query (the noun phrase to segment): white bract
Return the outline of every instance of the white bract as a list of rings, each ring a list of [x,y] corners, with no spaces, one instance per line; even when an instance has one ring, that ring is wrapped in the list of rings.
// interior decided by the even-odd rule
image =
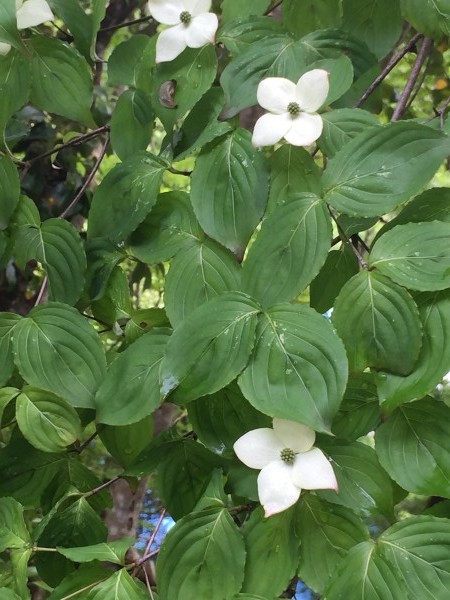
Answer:
[[[148,0],[149,10],[154,18],[161,23],[170,26],[159,34],[156,47],[156,63],[171,61],[183,52],[186,47],[199,48],[209,43],[214,43],[215,36],[218,26],[218,16],[209,12],[211,7],[211,0]]]
[[[269,112],[258,119],[255,125],[252,141],[255,147],[272,145],[278,142],[283,138],[289,143],[296,146],[309,146],[320,137],[323,127],[323,120],[316,111],[323,105],[328,95],[329,87],[328,72],[321,69],[314,69],[302,75],[296,84],[288,79],[277,77],[270,77],[261,81],[257,90],[257,100],[260,105]]]
[[[16,0],[16,10],[17,28],[20,30],[37,26],[48,21],[53,20],[54,16],[46,0]],[[7,55],[11,48],[10,44],[0,42],[0,55]]]
[[[282,512],[297,502],[302,489],[312,490],[321,489],[329,489],[338,490],[338,484],[331,464],[321,450],[313,446],[315,439],[315,432],[304,425],[292,421],[273,418],[273,429],[267,428],[262,428],[250,431],[238,439],[234,445],[235,452],[239,459],[250,468],[261,469],[258,479],[258,494],[260,501],[264,508],[266,517]]]

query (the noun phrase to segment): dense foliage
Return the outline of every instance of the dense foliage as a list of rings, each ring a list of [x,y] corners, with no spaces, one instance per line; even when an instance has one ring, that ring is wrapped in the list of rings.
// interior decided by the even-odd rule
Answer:
[[[450,0],[213,0],[73,0],[2,0],[0,7],[0,415],[0,600],[270,600],[293,597],[299,580],[324,600],[447,600],[450,596],[450,408],[442,381],[450,369],[450,194],[446,160],[450,154],[448,54]],[[124,537],[106,517],[123,501],[115,486],[122,481],[136,504],[139,486],[155,491],[160,517],[135,550],[137,528]],[[167,514],[176,522],[160,547],[153,542]]]

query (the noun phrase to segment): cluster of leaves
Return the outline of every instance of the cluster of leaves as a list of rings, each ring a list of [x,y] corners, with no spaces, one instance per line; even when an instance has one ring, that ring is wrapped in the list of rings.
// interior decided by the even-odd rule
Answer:
[[[36,306],[26,314],[0,312],[0,497],[0,596],[6,600],[29,599],[29,563],[49,599],[271,600],[285,593],[296,576],[327,600],[445,600],[450,593],[450,501],[444,500],[421,515],[396,523],[394,507],[409,493],[450,499],[450,407],[429,395],[450,369],[450,191],[444,188],[425,189],[450,152],[444,109],[423,123],[413,118],[381,125],[377,92],[358,109],[353,106],[380,74],[380,60],[394,50],[406,20],[422,35],[415,38],[422,52],[449,34],[450,13],[444,0],[283,0],[281,21],[273,17],[269,0],[222,0],[213,6],[221,18],[216,44],[186,50],[172,62],[155,65],[155,36],[133,34],[114,48],[107,63],[106,90],[122,92],[106,125],[92,108],[96,37],[106,9],[107,0],[92,0],[87,11],[78,0],[51,0],[60,29],[50,27],[23,37],[16,29],[14,0],[1,0],[0,40],[13,48],[0,62],[0,265],[6,272],[39,262],[46,275]],[[232,444],[250,429],[268,426],[274,416],[303,423],[321,434],[316,443],[331,459],[340,490],[303,493],[297,505],[266,520],[257,504],[256,475],[235,458]],[[94,423],[107,450],[121,465],[118,475],[134,479],[151,473],[163,504],[176,522],[158,554],[156,590],[137,579],[140,564],[126,565],[125,555],[133,539],[108,542],[102,515],[110,504],[109,493],[83,461],[83,440]],[[314,67],[331,73],[323,133],[313,154],[287,144],[264,152],[252,147],[250,132],[239,126],[237,114],[256,104],[256,86],[267,75],[297,79]],[[105,141],[86,184],[69,207],[52,219],[21,191],[19,170],[24,178],[35,160],[24,155],[17,117],[25,105],[50,116],[42,117],[65,134],[49,154],[104,135]],[[183,407],[186,436],[175,425],[152,441],[152,415],[165,400]],[[163,278],[164,309],[150,292],[143,306],[130,296],[130,278],[149,281],[149,268]],[[87,208],[85,191],[106,159],[109,165]],[[166,132],[158,155],[154,152],[162,130],[153,128],[156,116]],[[170,181],[174,163],[194,166]],[[58,38],[61,28],[70,31],[70,43]],[[363,437],[375,430],[375,448]],[[321,315],[333,308],[332,321]]]

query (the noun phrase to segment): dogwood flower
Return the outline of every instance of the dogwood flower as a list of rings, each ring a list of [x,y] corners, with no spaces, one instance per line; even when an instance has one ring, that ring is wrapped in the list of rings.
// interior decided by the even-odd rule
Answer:
[[[239,459],[248,467],[261,470],[257,480],[259,499],[265,510],[266,517],[282,512],[297,502],[302,489],[312,490],[319,489],[329,489],[338,490],[338,484],[331,464],[321,450],[313,446],[315,439],[315,432],[303,424],[283,419],[273,418],[273,429],[267,428],[261,428],[250,431],[239,438],[234,445],[234,450]]]
[[[49,21],[53,20],[54,16],[46,0],[16,0],[16,10],[17,28],[20,30],[36,26]],[[10,44],[0,42],[0,55],[7,55],[11,48]]]
[[[288,79],[277,77],[270,77],[262,80],[259,84],[257,91],[257,99],[259,104],[269,112],[258,119],[254,128],[252,142],[255,147],[272,145],[278,142],[283,138],[289,143],[296,146],[308,146],[320,137],[323,127],[323,120],[316,111],[323,105],[328,95],[329,87],[328,72],[321,69],[314,69],[302,75],[296,84]]]
[[[156,47],[156,63],[174,60],[186,47],[199,48],[209,43],[214,43],[215,36],[218,26],[218,16],[209,12],[211,7],[211,0],[148,0],[149,9],[153,17],[161,23],[170,26],[159,34]]]

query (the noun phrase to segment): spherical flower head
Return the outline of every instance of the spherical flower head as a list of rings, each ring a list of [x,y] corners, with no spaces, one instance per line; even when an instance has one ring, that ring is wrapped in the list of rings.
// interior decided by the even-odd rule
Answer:
[[[159,34],[156,47],[156,63],[171,61],[181,54],[186,47],[199,48],[209,43],[214,43],[215,36],[218,26],[218,16],[209,12],[211,8],[211,0],[148,0],[149,9],[153,17],[161,23],[170,26]]]
[[[37,26],[48,21],[52,21],[54,16],[46,0],[16,0],[16,10],[17,28],[20,30]],[[0,42],[0,55],[7,55],[12,47],[6,43]]]
[[[320,69],[314,69],[303,74],[296,84],[288,79],[277,77],[266,78],[260,82],[257,92],[258,103],[269,112],[258,119],[255,125],[252,141],[255,147],[274,145],[283,138],[289,143],[296,146],[309,146],[320,137],[323,127],[323,120],[316,111],[325,103],[329,90],[329,75],[327,71]]]
[[[301,490],[329,489],[338,490],[337,480],[332,467],[329,461],[320,449],[313,446],[315,439],[315,432],[306,426],[296,422],[282,419],[273,418],[273,429],[267,428],[262,428],[250,431],[239,438],[234,445],[235,452],[239,459],[250,468],[261,469],[258,479],[258,494],[260,501],[264,508],[266,517],[282,512],[297,502],[300,496]]]

